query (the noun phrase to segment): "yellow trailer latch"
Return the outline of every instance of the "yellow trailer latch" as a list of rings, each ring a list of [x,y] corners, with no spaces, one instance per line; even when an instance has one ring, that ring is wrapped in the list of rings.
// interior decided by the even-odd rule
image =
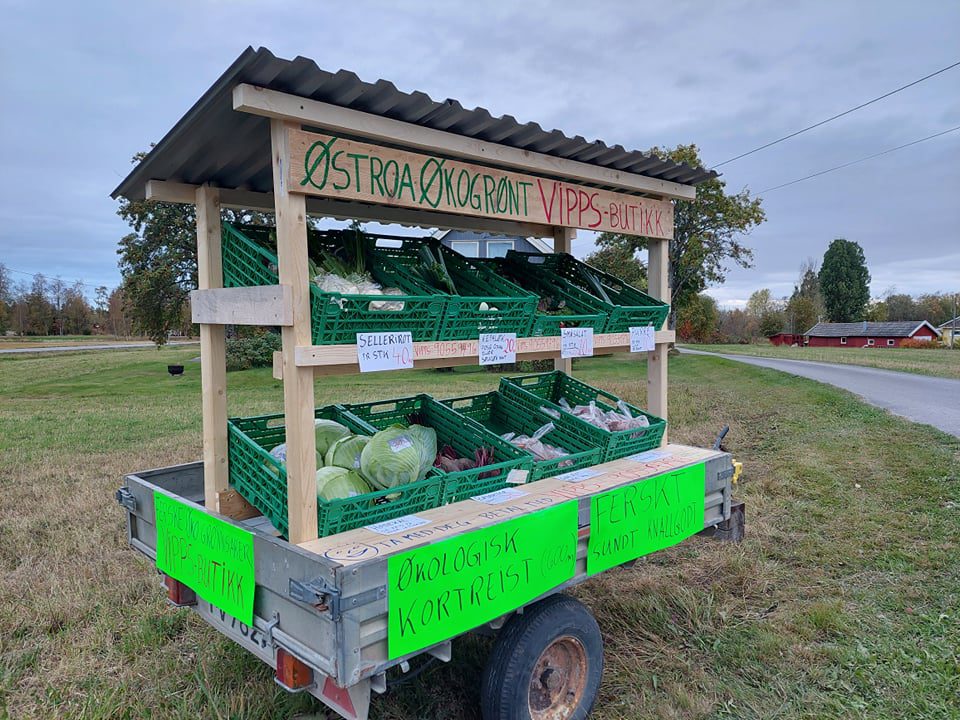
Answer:
[[[732,479],[732,484],[737,484],[742,472],[743,466],[742,462],[737,461],[733,459],[734,473]]]

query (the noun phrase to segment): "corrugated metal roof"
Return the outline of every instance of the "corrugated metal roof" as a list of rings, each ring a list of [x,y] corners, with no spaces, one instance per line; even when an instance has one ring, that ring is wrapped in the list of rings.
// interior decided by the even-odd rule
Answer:
[[[866,321],[847,323],[819,323],[804,334],[808,336],[821,337],[862,337],[866,336],[885,337],[909,337],[921,326],[925,324],[933,331],[937,332],[935,328],[925,321],[916,320],[912,321],[870,322]]]
[[[402,93],[390,81],[364,82],[351,72],[343,70],[333,73],[320,69],[314,61],[299,56],[291,61],[278,58],[265,48],[247,48],[114,191],[111,196],[143,199],[146,181],[153,179],[197,184],[208,182],[220,187],[268,192],[272,190],[268,119],[232,110],[232,91],[237,84],[246,83],[460,135],[692,186],[717,176],[716,172],[668,161],[641,151],[628,151],[619,145],[609,146],[599,140],[589,141],[580,136],[570,137],[558,130],[547,131],[534,122],[522,124],[511,116],[494,117],[484,108],[467,110],[456,100],[435,101],[422,92]]]

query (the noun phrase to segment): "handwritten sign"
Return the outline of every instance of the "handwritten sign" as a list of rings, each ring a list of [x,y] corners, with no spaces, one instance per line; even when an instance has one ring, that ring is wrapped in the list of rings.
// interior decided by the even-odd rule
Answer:
[[[414,349],[411,332],[376,332],[372,333],[357,333],[357,350],[360,372],[370,372],[413,368]]]
[[[629,327],[630,339],[630,352],[647,352],[655,350],[654,329],[651,325],[644,327]]]
[[[705,501],[705,464],[696,465],[652,477],[637,483],[614,489],[590,498],[590,534],[587,559],[587,572],[591,575],[678,543],[703,529]]]
[[[382,535],[391,535],[428,524],[429,521],[415,515],[408,515],[365,526],[369,530]]]
[[[479,365],[487,365],[516,363],[517,333],[480,333],[479,338]]]
[[[561,358],[589,357],[593,355],[594,347],[593,328],[561,328]]]
[[[479,502],[492,505],[499,504],[509,501],[515,500],[521,497],[528,495],[528,493],[517,489],[508,487],[495,491],[480,495],[474,496],[473,500]]]
[[[554,476],[556,479],[566,482],[581,482],[604,474],[604,471],[599,471],[588,468],[584,468],[586,469],[576,470]]]
[[[449,639],[513,610],[574,577],[577,542],[577,502],[566,503],[392,556],[388,560],[388,657],[393,659]]]
[[[660,450],[651,450],[628,456],[624,459],[642,463],[649,463],[671,457],[671,452]]]
[[[671,202],[610,191],[417,153],[398,150],[323,134],[291,130],[288,184],[290,191],[333,198],[444,212],[668,239],[673,238],[674,214]]]
[[[187,585],[199,595],[247,626],[253,626],[253,608],[255,584],[253,534],[154,490],[154,498],[157,535],[156,565],[159,570]]]

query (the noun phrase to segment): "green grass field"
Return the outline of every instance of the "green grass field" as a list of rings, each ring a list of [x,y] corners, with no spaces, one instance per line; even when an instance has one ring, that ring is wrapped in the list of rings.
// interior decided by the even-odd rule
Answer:
[[[805,380],[716,358],[684,355],[671,361],[671,438],[704,446],[729,422],[728,447],[746,466],[736,493],[747,502],[747,541],[737,546],[696,538],[623,569],[614,569],[580,586],[575,594],[594,611],[605,637],[607,670],[593,717],[599,720],[682,718],[893,718],[960,718],[960,441],[862,404],[848,394]],[[277,688],[268,669],[187,612],[169,609],[152,566],[126,545],[124,515],[112,497],[124,472],[195,460],[201,455],[199,369],[195,348],[0,359],[0,710],[0,718],[188,718],[278,720],[319,708],[309,697],[287,695]],[[454,644],[454,659],[373,701],[371,717],[383,720],[477,718],[478,677],[490,641],[470,637]],[[488,373],[410,371],[318,380],[317,403],[389,397],[423,390],[446,396],[494,388],[498,378]],[[643,405],[645,389],[643,364],[624,356],[583,361],[578,376]],[[282,389],[266,370],[229,374],[230,414],[245,415],[279,410]],[[170,378],[165,365],[184,360],[186,377]]]
[[[866,366],[883,369],[960,379],[960,351],[943,347],[932,349],[898,348],[849,348],[776,346],[767,343],[748,345],[681,345],[685,347],[717,353],[740,354],[771,358],[792,359]]]

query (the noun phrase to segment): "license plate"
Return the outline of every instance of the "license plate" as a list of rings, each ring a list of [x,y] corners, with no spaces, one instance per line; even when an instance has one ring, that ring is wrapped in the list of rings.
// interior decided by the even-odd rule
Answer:
[[[198,598],[196,610],[200,616],[216,629],[252,653],[265,662],[272,665],[275,663],[275,650],[269,638],[261,629],[244,624],[205,600]]]

